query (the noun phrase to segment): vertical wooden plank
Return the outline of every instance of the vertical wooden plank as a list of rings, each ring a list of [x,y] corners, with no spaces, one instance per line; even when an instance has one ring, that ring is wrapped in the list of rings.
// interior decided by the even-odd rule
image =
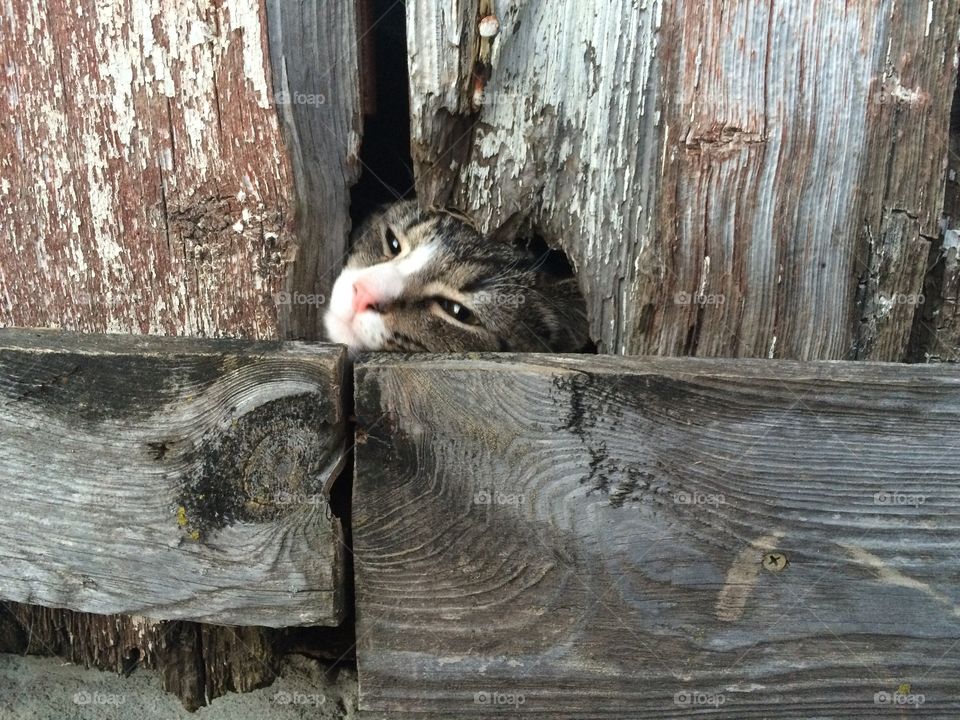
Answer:
[[[645,274],[657,271],[644,258],[655,252],[655,169],[661,157],[655,88],[659,84],[654,62],[663,3],[613,0],[585,3],[574,0],[540,3],[511,0],[493,3],[464,0],[448,3],[430,0],[407,4],[410,67],[412,144],[419,197],[424,204],[449,202],[468,209],[485,228],[496,227],[517,213],[530,218],[552,243],[562,246],[576,267],[589,304],[593,330],[606,352],[631,352],[636,346],[632,338],[652,283]],[[491,42],[489,66],[481,66],[477,19],[495,9],[501,32]],[[489,76],[481,97],[474,75]]]
[[[409,5],[412,113],[419,191],[426,203],[449,200],[476,215],[487,229],[518,213],[571,256],[588,299],[593,331],[604,352],[776,357],[901,359],[905,354],[932,238],[937,233],[959,18],[951,0],[916,3],[863,0],[848,3],[726,0],[634,3],[606,0],[593,4],[496,2],[501,31],[493,41],[488,67],[469,62],[482,54],[475,20],[493,6],[464,0],[449,6],[435,1]],[[467,73],[487,75],[485,100],[479,105]]]
[[[276,336],[277,312],[271,296],[281,290],[298,249],[293,235],[292,175],[281,138],[271,93],[263,12],[257,0],[232,0],[223,3],[115,0],[77,3],[18,2],[4,5],[0,63],[6,70],[0,109],[7,129],[0,136],[0,196],[3,204],[0,257],[0,325],[60,327],[85,331],[125,331],[165,334]]]
[[[889,9],[874,3],[712,2],[681,2],[664,31],[668,38],[664,60],[665,83],[678,91],[665,93],[665,158],[660,223],[662,244],[670,250],[665,286],[653,312],[653,350],[674,354],[807,358],[839,358],[849,354],[854,295],[851,281],[861,219],[858,206],[862,170],[867,154],[865,124],[873,74],[885,47]]]
[[[357,10],[354,0],[298,3],[285,0],[266,0],[273,85],[286,148],[290,155],[296,194],[296,230],[297,260],[293,264],[281,319],[282,336],[313,340],[323,337],[324,302],[343,264],[350,227],[350,188],[359,177],[360,167],[358,159],[363,117],[360,87]]]
[[[942,242],[934,245],[928,265],[929,269],[924,290],[925,298],[922,315],[915,329],[913,340],[916,360],[935,362],[960,362],[960,96],[955,92],[951,116],[949,153],[944,188],[944,210]]]
[[[944,182],[950,145],[950,114],[957,82],[958,40],[960,9],[954,1],[921,3],[895,2],[890,6],[887,42],[871,85],[866,126],[866,162],[858,187],[863,199],[862,221],[857,258],[857,329],[853,357],[882,360],[903,360],[912,324],[923,315],[925,303],[938,301],[925,295],[924,276],[932,267],[930,247],[939,243],[944,202]]]

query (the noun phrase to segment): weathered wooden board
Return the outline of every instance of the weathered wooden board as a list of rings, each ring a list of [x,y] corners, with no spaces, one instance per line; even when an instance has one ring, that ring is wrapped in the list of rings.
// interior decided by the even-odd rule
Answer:
[[[296,262],[292,265],[285,311],[280,314],[282,337],[313,339],[323,337],[322,317],[329,292],[343,264],[350,227],[350,187],[357,181],[360,171],[359,156],[363,114],[361,109],[357,15],[356,3],[352,0],[299,3],[286,0],[266,0],[270,55],[276,106],[280,115],[285,145],[291,157],[297,202],[296,234],[299,245]]]
[[[155,0],[67,1],[25,0],[0,7],[0,177],[0,326],[47,326],[92,332],[115,331],[216,336],[277,337],[278,321],[289,336],[318,338],[317,305],[338,269],[347,238],[348,185],[359,136],[355,26],[351,2],[320,3],[313,12],[272,8],[269,49],[266,7],[258,0]]]
[[[828,359],[901,359],[905,353],[926,267],[929,240],[937,236],[959,21],[955,0],[818,2],[803,0],[679,0],[675,2],[618,0],[535,2],[524,0],[428,0],[407,4],[414,160],[423,203],[451,202],[471,213],[488,229],[518,214],[571,257],[587,297],[595,340],[609,353]],[[501,33],[485,46],[478,33],[477,18],[495,10]]]
[[[0,504],[6,511],[0,527],[0,599],[100,613],[129,613],[156,619],[191,619],[240,625],[285,626],[339,623],[344,616],[342,529],[328,507],[328,493],[347,453],[342,398],[343,349],[336,346],[75,335],[46,331],[0,330]]]
[[[960,687],[960,370],[950,366],[570,356],[391,357],[372,357],[356,369],[358,428],[353,516],[361,706],[372,717],[513,715],[552,718],[667,718],[706,712],[722,718],[875,718],[899,710],[930,717],[956,717]]]

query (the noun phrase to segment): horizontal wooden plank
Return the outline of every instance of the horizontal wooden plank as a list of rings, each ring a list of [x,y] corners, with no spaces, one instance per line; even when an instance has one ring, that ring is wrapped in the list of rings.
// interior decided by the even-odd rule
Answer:
[[[340,623],[344,615],[342,529],[328,506],[328,492],[344,461],[346,442],[342,392],[343,352],[339,346],[109,335],[89,336],[54,331],[0,330],[0,505],[6,512],[0,527],[0,599],[99,613],[138,614],[157,620],[191,619],[237,625],[286,626]]]
[[[361,707],[369,717],[466,717],[494,715],[554,718],[668,718],[704,713],[726,718],[873,718],[905,709],[918,716],[956,717],[960,695],[960,435],[960,369],[940,366],[573,356],[378,357],[371,357],[356,369],[358,438],[353,506]]]

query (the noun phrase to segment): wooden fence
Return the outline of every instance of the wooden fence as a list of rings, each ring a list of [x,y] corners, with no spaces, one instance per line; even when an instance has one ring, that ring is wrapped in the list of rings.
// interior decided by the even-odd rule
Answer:
[[[670,717],[711,709],[722,717],[872,716],[884,705],[907,705],[939,717],[956,713],[960,687],[955,645],[960,643],[960,543],[958,539],[960,370],[950,366],[577,356],[370,356],[354,370],[356,430],[348,431],[342,389],[352,382],[338,346],[77,335],[48,331],[0,330],[0,500],[7,511],[0,527],[0,599],[96,613],[129,613],[157,622],[189,620],[255,626],[337,625],[345,616],[345,537],[326,500],[349,446],[355,454],[352,521],[357,647],[362,709],[372,717],[480,717],[519,711],[533,717]]]
[[[143,339],[4,331],[0,348],[0,584],[0,651],[49,652],[103,668],[155,667],[191,709],[225,692],[270,684],[283,653],[302,646],[287,628],[343,624],[319,642],[349,653],[353,581],[362,708],[372,717],[596,716],[875,717],[880,705],[936,717],[956,715],[956,558],[952,439],[957,418],[956,372],[947,367],[826,364],[817,361],[960,361],[960,153],[960,110],[950,136],[960,14],[955,2],[724,0],[412,0],[406,3],[406,56],[392,76],[376,38],[393,0],[175,2],[19,0],[0,8],[0,326],[241,340]],[[507,224],[535,232],[570,257],[588,301],[592,332],[601,353],[655,358],[369,358],[352,372],[337,348],[275,340],[319,340],[324,299],[343,261],[353,207],[370,203],[349,188],[378,178],[363,147],[408,146],[420,202],[456,205],[489,230]],[[330,486],[351,451],[356,464],[353,512],[328,510]],[[409,99],[409,121],[376,115],[386,83]],[[479,18],[494,15],[498,32],[480,36]]]

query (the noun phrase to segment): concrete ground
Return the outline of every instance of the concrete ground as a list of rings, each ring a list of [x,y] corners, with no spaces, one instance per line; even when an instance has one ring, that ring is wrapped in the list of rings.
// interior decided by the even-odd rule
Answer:
[[[305,718],[316,720],[353,720],[357,715],[357,680],[355,670],[341,668],[333,678],[328,678],[323,664],[308,658],[296,656],[289,657],[279,678],[273,685],[250,693],[225,695],[194,713],[187,712],[176,697],[163,691],[159,675],[152,671],[140,669],[127,678],[96,670],[89,670],[52,658],[0,654],[0,720],[262,720],[291,720]]]

